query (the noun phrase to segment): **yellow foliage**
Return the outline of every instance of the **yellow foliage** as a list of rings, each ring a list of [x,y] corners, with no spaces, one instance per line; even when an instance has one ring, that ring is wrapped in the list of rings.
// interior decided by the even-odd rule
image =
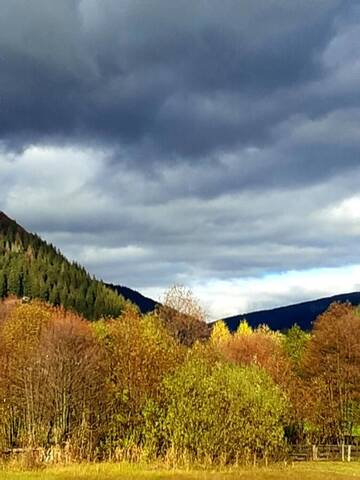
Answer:
[[[10,315],[4,324],[2,332],[4,343],[13,349],[16,347],[22,350],[25,348],[34,348],[37,344],[43,328],[47,325],[50,319],[52,307],[39,301],[35,301],[28,303],[18,304],[12,311]]]
[[[238,327],[235,335],[238,336],[247,336],[253,333],[253,331],[246,319],[245,319],[241,321]]]
[[[231,335],[227,326],[224,321],[221,320],[217,322],[213,326],[210,339],[211,343],[216,344],[221,344],[226,342],[230,340],[231,336]]]

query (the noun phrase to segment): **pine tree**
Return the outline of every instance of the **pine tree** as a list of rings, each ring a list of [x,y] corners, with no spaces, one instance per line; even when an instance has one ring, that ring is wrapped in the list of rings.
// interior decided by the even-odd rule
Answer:
[[[103,283],[92,277],[78,264],[69,262],[55,247],[44,242],[36,235],[30,234],[0,212],[0,298],[10,295],[15,295],[19,297],[26,296],[33,298],[39,298],[52,304],[74,309],[89,319],[95,319],[105,316],[119,316],[126,303],[123,297],[106,287]]]

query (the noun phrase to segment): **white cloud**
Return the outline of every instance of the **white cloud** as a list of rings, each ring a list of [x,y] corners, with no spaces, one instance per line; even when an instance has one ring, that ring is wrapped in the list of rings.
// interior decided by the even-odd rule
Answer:
[[[354,196],[344,199],[342,202],[331,209],[329,213],[333,216],[334,220],[344,222],[358,222],[360,219],[360,196]]]
[[[128,245],[124,247],[114,248],[95,247],[87,246],[80,250],[79,254],[76,259],[78,261],[84,264],[90,265],[94,268],[96,266],[102,266],[109,263],[124,261],[135,260],[140,261],[150,253],[146,249],[135,245]]]
[[[195,294],[202,302],[209,313],[209,318],[213,320],[251,311],[266,309],[347,292],[360,290],[360,264],[346,267],[318,269],[314,269],[302,271],[292,271],[255,278],[249,278],[228,280],[211,280],[203,284],[195,285],[193,289]]]
[[[0,190],[5,184],[6,194],[2,208],[10,214],[14,214],[18,220],[27,224],[30,219],[37,219],[37,223],[48,221],[49,226],[52,222],[62,223],[69,219],[76,217],[80,218],[104,210],[108,207],[107,199],[102,195],[88,187],[89,183],[101,175],[104,159],[104,153],[99,150],[86,149],[73,147],[31,146],[22,153],[17,155],[3,152],[0,157]]]

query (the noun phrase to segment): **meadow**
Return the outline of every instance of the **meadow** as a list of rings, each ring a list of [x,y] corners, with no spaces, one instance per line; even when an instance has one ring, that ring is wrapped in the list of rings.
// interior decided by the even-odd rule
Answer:
[[[258,467],[252,468],[236,468],[221,470],[167,470],[150,466],[106,463],[102,464],[86,464],[50,467],[35,471],[5,470],[0,471],[0,480],[75,480],[131,480],[137,478],[145,480],[155,479],[164,480],[233,480],[237,479],[246,480],[326,480],[336,479],[341,480],[360,479],[360,463],[320,462],[305,462],[286,466],[282,465],[277,465],[265,468]]]

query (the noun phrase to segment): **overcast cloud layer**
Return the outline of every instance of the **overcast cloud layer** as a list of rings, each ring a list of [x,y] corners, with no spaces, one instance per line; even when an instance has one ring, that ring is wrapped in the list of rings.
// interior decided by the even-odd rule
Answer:
[[[32,0],[2,0],[0,19],[0,209],[60,247],[67,256],[84,264],[91,272],[108,281],[132,287],[157,297],[169,284],[181,282],[193,288],[206,305],[212,318],[360,288],[360,8],[357,1],[325,0],[295,2],[279,0],[81,0]]]

